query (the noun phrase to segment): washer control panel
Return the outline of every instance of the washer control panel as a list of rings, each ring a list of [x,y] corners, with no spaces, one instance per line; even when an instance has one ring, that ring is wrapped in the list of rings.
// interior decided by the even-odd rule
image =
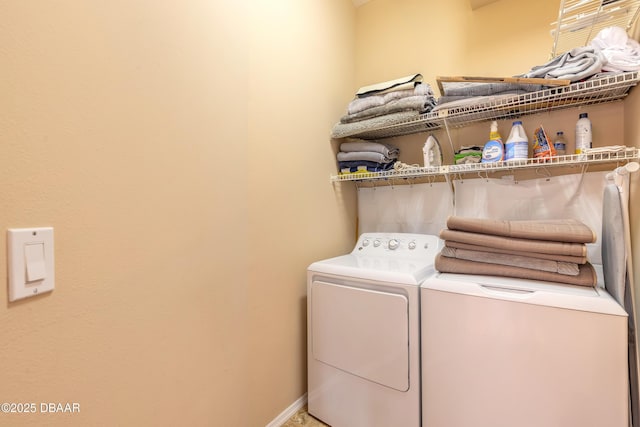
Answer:
[[[429,256],[434,257],[439,252],[442,247],[442,241],[436,236],[432,235],[408,233],[363,233],[359,238],[352,253],[354,254],[374,256],[376,255],[385,256],[410,257],[416,256],[421,257]]]

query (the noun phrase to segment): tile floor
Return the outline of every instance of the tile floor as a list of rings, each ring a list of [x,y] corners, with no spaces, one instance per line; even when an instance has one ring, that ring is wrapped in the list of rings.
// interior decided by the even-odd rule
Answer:
[[[297,412],[286,422],[281,427],[330,427],[326,424],[325,424],[311,416],[307,411],[307,407],[306,406]]]

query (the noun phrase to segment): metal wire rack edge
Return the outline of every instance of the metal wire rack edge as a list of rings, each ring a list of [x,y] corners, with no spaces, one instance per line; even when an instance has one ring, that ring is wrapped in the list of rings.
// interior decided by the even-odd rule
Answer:
[[[640,160],[640,148],[628,147],[620,151],[597,152],[585,154],[568,155],[542,159],[536,158],[523,159],[490,163],[480,163],[407,168],[407,169],[378,172],[361,172],[349,174],[332,175],[330,178],[331,182],[359,181],[373,181],[389,179],[403,179],[436,176],[458,175],[472,173],[487,174],[492,172],[525,169],[555,167],[567,167],[601,163],[626,162]]]

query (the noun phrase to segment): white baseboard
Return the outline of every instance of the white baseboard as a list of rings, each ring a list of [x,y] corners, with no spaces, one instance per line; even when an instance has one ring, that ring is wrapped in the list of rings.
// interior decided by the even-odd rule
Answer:
[[[306,393],[294,402],[266,426],[267,427],[280,427],[299,410],[305,406],[307,402],[307,393]]]

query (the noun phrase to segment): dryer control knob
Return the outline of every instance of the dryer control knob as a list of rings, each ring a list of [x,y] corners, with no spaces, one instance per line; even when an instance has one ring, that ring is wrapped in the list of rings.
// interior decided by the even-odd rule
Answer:
[[[416,247],[416,243],[415,241],[411,241],[410,243],[409,241],[408,247],[410,250],[414,250]]]
[[[373,243],[374,247],[379,247],[381,243],[380,240],[377,239],[373,241],[375,242]]]
[[[369,245],[370,241],[369,243],[369,239],[364,239],[363,242],[363,246],[365,246],[365,247]]]
[[[389,242],[389,249],[394,250],[398,248],[399,244],[398,240],[396,239],[391,239]]]

